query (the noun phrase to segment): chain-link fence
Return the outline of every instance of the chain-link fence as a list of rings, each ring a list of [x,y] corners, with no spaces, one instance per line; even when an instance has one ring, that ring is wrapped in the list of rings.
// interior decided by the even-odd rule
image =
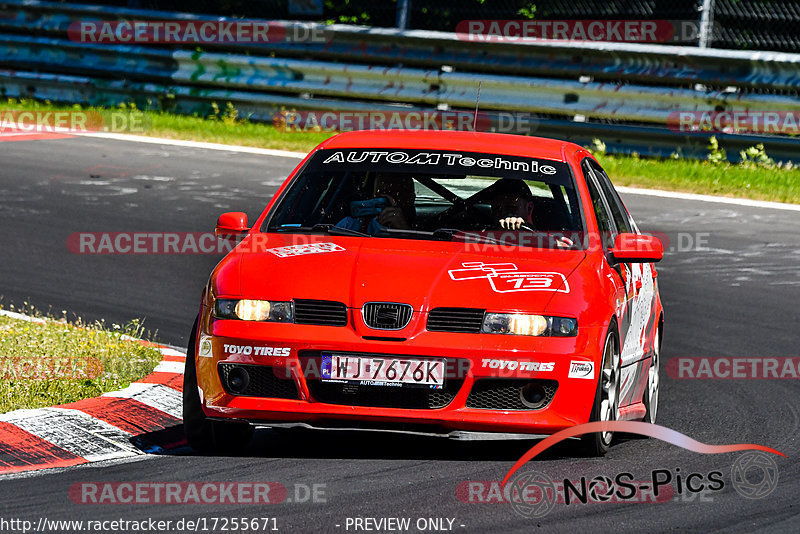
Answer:
[[[710,46],[716,48],[759,50],[767,50],[800,53],[800,0],[716,0],[713,11],[713,19]]]
[[[239,17],[301,20],[331,23],[357,24],[380,27],[397,27],[402,19],[407,28],[453,32],[465,21],[480,20],[589,21],[667,21],[684,23],[691,31],[684,29],[682,39],[648,41],[743,50],[770,50],[800,53],[800,0],[569,0],[459,0],[453,3],[437,0],[134,0],[94,0],[95,4]]]

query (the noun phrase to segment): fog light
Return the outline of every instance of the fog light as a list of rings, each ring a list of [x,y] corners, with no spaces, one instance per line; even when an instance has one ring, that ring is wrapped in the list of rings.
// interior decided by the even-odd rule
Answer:
[[[227,379],[229,390],[234,393],[240,394],[246,390],[249,384],[249,375],[245,369],[241,367],[234,367],[229,371]]]
[[[542,407],[547,402],[546,393],[543,387],[535,383],[530,383],[520,388],[520,400],[523,405],[531,409],[537,409]]]

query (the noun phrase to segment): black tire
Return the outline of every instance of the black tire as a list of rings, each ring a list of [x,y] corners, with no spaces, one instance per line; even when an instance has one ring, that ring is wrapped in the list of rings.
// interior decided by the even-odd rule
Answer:
[[[253,427],[246,423],[214,421],[208,419],[203,412],[197,385],[195,362],[196,353],[195,347],[198,319],[193,327],[188,346],[184,376],[183,393],[183,428],[188,444],[198,452],[207,453],[234,452],[240,451],[246,447],[253,435]]]
[[[652,357],[650,370],[648,372],[647,388],[643,396],[643,401],[646,411],[643,421],[648,423],[655,424],[658,411],[658,405],[660,382],[659,370],[661,357],[661,330],[659,327],[656,332],[656,338],[654,344],[654,353]],[[653,381],[655,381],[655,395],[652,394],[653,388]],[[650,373],[655,372],[655,377]]]
[[[596,391],[590,416],[590,423],[603,420],[601,410],[604,397],[604,380],[607,366],[611,371],[609,381],[614,387],[614,396],[612,410],[614,420],[618,409],[619,377],[619,368],[615,366],[619,358],[619,344],[614,333],[616,326],[612,323],[607,334],[604,345],[602,362],[599,370]],[[586,456],[601,457],[607,453],[613,443],[614,437],[613,433],[598,433],[584,434],[581,439],[581,449]]]

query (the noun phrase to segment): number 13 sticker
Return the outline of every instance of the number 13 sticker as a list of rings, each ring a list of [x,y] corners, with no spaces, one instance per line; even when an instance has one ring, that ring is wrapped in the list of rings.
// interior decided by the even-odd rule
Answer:
[[[493,290],[500,293],[531,291],[551,291],[569,293],[569,286],[563,274],[559,273],[517,273],[504,273],[488,277]]]

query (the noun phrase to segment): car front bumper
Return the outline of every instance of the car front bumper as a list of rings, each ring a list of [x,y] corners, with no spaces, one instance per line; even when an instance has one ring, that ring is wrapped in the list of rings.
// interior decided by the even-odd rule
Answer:
[[[386,336],[378,331],[375,336],[361,336],[352,328],[207,319],[201,322],[195,354],[198,384],[205,414],[214,419],[238,419],[266,425],[273,423],[299,423],[317,427],[405,429],[430,429],[434,434],[458,431],[548,434],[588,421],[595,394],[605,331],[600,327],[580,327],[578,337],[548,338],[422,331],[401,341],[378,339]],[[444,389],[434,402],[426,401],[420,389],[381,386],[349,388],[345,393],[319,380],[319,355],[328,352],[445,359],[448,363]],[[536,409],[521,408],[514,400],[514,386],[528,383],[556,385],[555,392],[544,407]],[[231,392],[225,371],[237,367],[246,369],[261,390],[235,394]],[[592,363],[595,372],[588,378],[570,377],[571,362]],[[475,402],[484,390],[489,391],[483,402]]]

